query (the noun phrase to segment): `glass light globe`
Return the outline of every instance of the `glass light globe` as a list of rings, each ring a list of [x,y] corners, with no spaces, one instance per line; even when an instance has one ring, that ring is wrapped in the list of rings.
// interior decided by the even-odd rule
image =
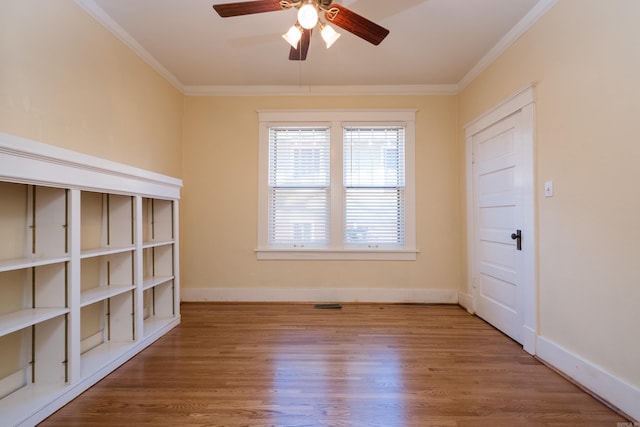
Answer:
[[[294,25],[289,29],[287,33],[285,33],[282,37],[295,49],[297,49],[298,45],[299,40],[300,41],[302,34],[302,30],[298,27]]]
[[[330,48],[340,36],[340,34],[336,32],[333,28],[328,25],[325,25],[321,30],[321,35],[326,44],[326,48]]]
[[[298,21],[301,26],[305,29],[311,29],[315,27],[318,21],[318,12],[315,5],[309,3],[304,5],[299,9],[298,14]]]

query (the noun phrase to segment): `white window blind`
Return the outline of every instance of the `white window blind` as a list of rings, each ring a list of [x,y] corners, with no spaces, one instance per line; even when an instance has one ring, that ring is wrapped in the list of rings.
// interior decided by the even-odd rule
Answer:
[[[390,246],[405,246],[405,127],[345,127],[343,131],[344,231],[344,244],[374,248]]]
[[[329,243],[330,137],[329,127],[310,127],[306,128],[270,127],[269,132],[269,194],[268,239],[270,246],[283,248],[326,247]]]

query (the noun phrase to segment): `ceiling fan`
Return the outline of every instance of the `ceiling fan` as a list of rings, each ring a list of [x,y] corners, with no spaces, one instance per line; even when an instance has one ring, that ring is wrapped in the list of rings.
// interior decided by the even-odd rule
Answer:
[[[389,30],[363,17],[343,6],[338,4],[333,4],[333,0],[254,0],[249,1],[219,4],[212,5],[216,12],[223,18],[289,9],[294,8],[298,9],[297,22],[282,37],[292,46],[289,55],[289,60],[305,60],[308,52],[312,30],[319,24],[321,35],[328,48],[341,36],[331,27],[326,23],[329,22],[375,45],[379,45],[385,37],[389,34]],[[320,18],[320,13],[324,14],[325,23]]]

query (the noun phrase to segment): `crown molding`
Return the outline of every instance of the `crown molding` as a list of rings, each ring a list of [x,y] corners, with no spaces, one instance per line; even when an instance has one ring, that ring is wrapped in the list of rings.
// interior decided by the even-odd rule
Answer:
[[[510,47],[560,0],[539,0],[535,6],[485,55],[481,59],[460,81],[457,85],[459,93],[476,78],[492,63]]]
[[[396,95],[414,96],[425,95],[455,95],[459,92],[457,85],[377,85],[311,86],[285,85],[280,86],[258,85],[222,85],[218,86],[184,86],[184,94],[190,96],[321,96]]]
[[[180,91],[184,93],[184,85],[170,72],[159,62],[125,30],[115,21],[101,8],[92,0],[74,0],[76,4],[91,16],[127,46],[152,68],[176,88]]]

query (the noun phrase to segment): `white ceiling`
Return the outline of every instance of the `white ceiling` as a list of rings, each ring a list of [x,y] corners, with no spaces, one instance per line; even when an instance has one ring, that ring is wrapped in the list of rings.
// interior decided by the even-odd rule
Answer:
[[[243,90],[322,87],[392,88],[396,91],[420,89],[431,92],[455,92],[550,8],[555,0],[333,0],[390,30],[390,34],[378,47],[336,27],[342,36],[330,49],[326,49],[318,33],[314,32],[306,61],[288,61],[289,45],[280,37],[296,20],[295,9],[221,19],[212,8],[212,4],[234,2],[229,0],[75,0],[78,4],[95,17],[182,91],[186,93],[212,93]]]

